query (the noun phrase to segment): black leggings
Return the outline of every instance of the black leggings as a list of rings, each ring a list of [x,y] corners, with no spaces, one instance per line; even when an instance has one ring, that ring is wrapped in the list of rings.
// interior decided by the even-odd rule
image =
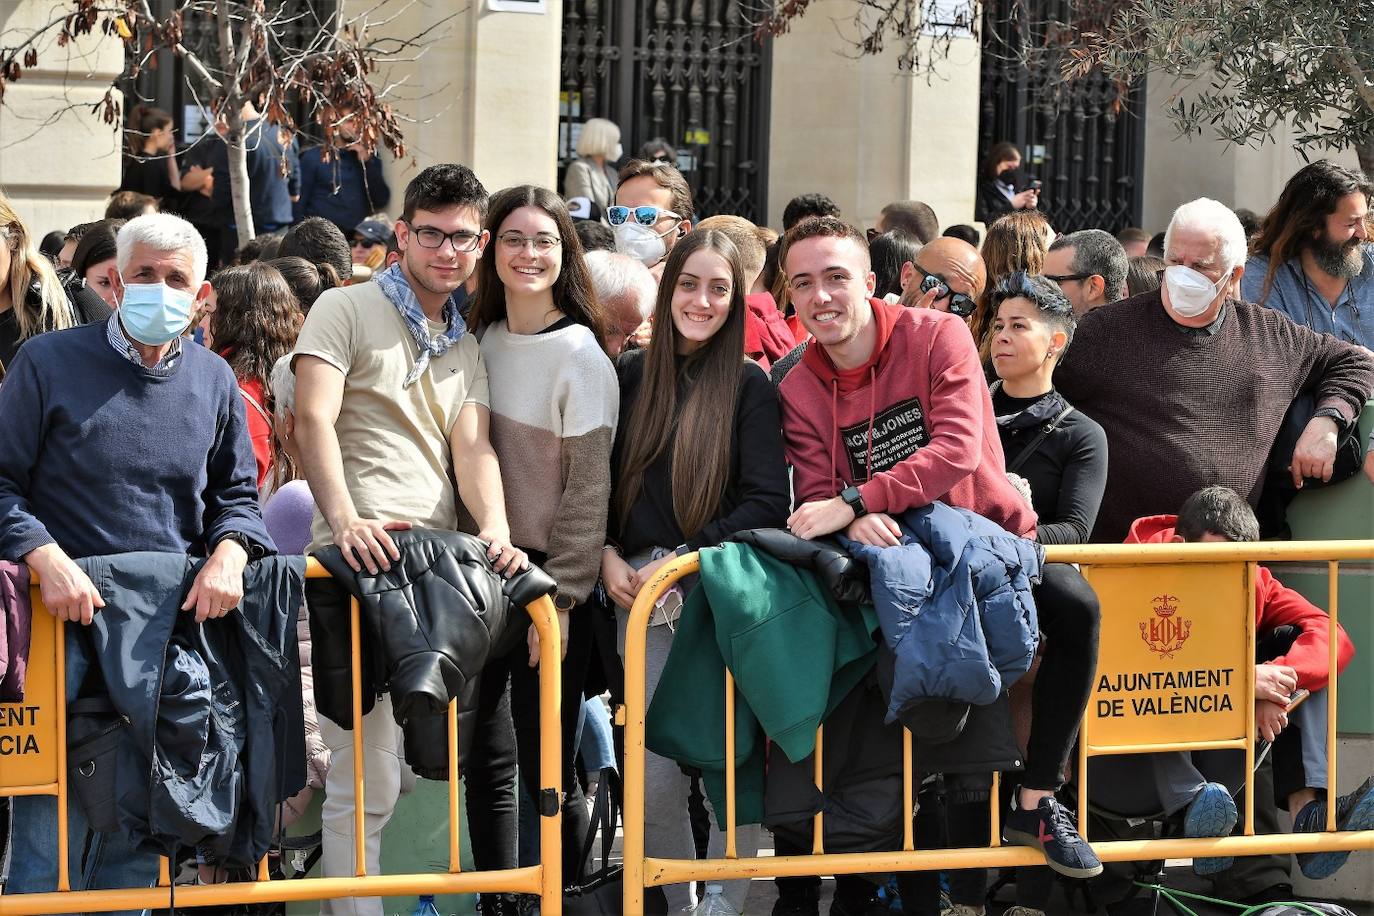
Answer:
[[[1030,736],[1028,742],[1026,768],[1021,784],[1024,788],[1057,791],[1077,732],[1090,697],[1098,652],[1100,625],[1100,606],[1095,593],[1077,569],[1068,564],[1048,563],[1042,569],[1042,581],[1033,591],[1040,631],[1045,635],[1044,650],[1033,687]]]

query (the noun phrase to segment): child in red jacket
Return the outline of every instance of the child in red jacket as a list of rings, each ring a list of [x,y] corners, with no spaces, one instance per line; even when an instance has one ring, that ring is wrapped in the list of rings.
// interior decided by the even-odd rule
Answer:
[[[1329,620],[1326,613],[1277,580],[1267,568],[1259,567],[1256,606],[1256,723],[1259,736],[1272,743],[1276,803],[1290,811],[1294,833],[1325,830],[1328,782],[1326,760],[1327,712],[1324,691],[1333,673],[1329,669]],[[1185,502],[1178,516],[1161,515],[1139,519],[1133,524],[1127,543],[1258,541],[1258,525],[1251,507],[1232,489],[1215,485],[1196,492]],[[1149,755],[1148,759],[1164,810],[1171,814],[1186,807],[1184,825],[1187,836],[1229,836],[1238,817],[1231,791],[1221,783],[1209,781],[1185,753]],[[1373,776],[1352,793],[1336,799],[1338,830],[1374,829],[1374,780]],[[1298,854],[1298,864],[1306,877],[1317,879],[1330,876],[1346,862],[1349,852]],[[1343,628],[1337,628],[1338,673],[1348,665],[1356,651]],[[1200,874],[1214,874],[1231,866],[1230,858],[1195,859],[1194,868]],[[1313,694],[1304,704],[1290,711],[1290,698],[1300,689]],[[1202,769],[1213,769],[1199,759]]]

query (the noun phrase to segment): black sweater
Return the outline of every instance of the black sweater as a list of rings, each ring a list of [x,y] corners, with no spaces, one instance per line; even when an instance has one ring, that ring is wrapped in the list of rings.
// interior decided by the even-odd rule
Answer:
[[[617,364],[621,387],[620,422],[612,458],[613,484],[608,535],[628,558],[654,547],[673,548],[685,543],[691,550],[719,544],[738,531],[784,526],[789,513],[790,492],[782,441],[780,407],[777,394],[763,370],[752,361],[745,364],[734,409],[731,439],[731,473],[716,517],[691,539],[685,536],[677,523],[673,508],[671,445],[651,463],[644,475],[641,492],[631,507],[625,526],[620,526],[618,509],[619,473],[624,433],[640,388],[645,355],[640,349],[624,353]],[[688,381],[679,392],[679,405],[685,401]]]
[[[1037,539],[1042,544],[1087,543],[1095,523],[1107,481],[1107,439],[1101,425],[1075,409],[1040,443],[1015,472],[1027,480],[1031,488],[1033,506],[1038,516]],[[992,397],[1001,441],[1009,466],[1069,404],[1054,390],[1036,398],[1025,399],[1009,397],[999,386]]]

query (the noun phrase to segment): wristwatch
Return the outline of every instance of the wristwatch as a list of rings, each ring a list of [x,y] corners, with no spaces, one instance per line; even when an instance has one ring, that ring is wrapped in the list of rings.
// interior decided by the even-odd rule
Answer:
[[[852,509],[856,518],[866,515],[868,511],[863,501],[862,497],[858,488],[854,486],[850,486],[842,490],[840,494],[841,499]]]
[[[1313,414],[1313,418],[1320,417],[1326,417],[1332,419],[1336,424],[1339,432],[1343,432],[1350,423],[1336,407],[1325,407],[1319,409]]]
[[[216,542],[215,547],[226,541],[231,541],[240,545],[250,559],[256,559],[261,557],[264,553],[263,549],[252,542],[241,532],[232,531],[227,533]]]
[[[576,601],[571,596],[560,594],[556,594],[553,599],[554,606],[557,611],[566,612],[571,610],[576,605]]]
[[[692,552],[691,548],[684,544],[683,544],[674,549],[673,555],[676,557],[682,557]]]

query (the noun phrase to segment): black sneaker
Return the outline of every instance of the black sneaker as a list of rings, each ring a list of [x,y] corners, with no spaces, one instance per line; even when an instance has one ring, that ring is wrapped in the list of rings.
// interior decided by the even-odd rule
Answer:
[[[1360,831],[1374,829],[1374,775],[1353,791],[1336,799],[1336,830],[1341,831]],[[1329,877],[1342,867],[1350,855],[1349,850],[1318,853],[1299,853],[1297,859],[1302,873],[1310,879],[1319,880]],[[1324,800],[1314,800],[1303,807],[1294,820],[1292,832],[1321,832],[1326,830],[1326,809]]]
[[[1003,828],[1003,841],[1039,849],[1044,853],[1048,867],[1061,874],[1075,878],[1092,878],[1102,873],[1104,867],[1089,845],[1079,836],[1070,813],[1052,796],[1045,796],[1034,810],[1015,809],[1009,813]]]

